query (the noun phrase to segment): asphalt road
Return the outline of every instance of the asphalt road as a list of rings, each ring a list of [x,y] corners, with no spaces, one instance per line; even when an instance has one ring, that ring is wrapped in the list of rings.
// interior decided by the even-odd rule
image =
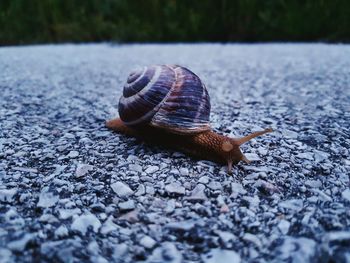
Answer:
[[[224,45],[217,44],[175,45],[100,45],[56,45],[0,48],[0,262],[202,262],[350,262],[350,191],[349,187],[350,109],[350,45],[300,44]],[[117,115],[116,107],[128,74],[135,68],[151,64],[179,64],[189,68],[202,78],[208,89],[212,104],[211,123],[216,131],[233,136],[240,136],[268,127],[274,128],[275,132],[253,140],[241,149],[253,162],[249,165],[242,163],[234,167],[232,176],[227,175],[226,168],[208,161],[198,160],[162,147],[143,144],[138,140],[113,133],[104,127],[104,121]]]

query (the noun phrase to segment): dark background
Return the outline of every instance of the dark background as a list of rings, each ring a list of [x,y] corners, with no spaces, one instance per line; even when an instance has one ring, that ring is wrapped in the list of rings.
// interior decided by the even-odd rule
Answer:
[[[312,41],[329,42],[350,42],[350,0],[319,0],[315,1],[279,0],[133,0],[0,0],[0,45],[10,45],[44,43],[75,42],[98,42],[105,41],[128,42],[257,42],[275,41],[306,42]]]

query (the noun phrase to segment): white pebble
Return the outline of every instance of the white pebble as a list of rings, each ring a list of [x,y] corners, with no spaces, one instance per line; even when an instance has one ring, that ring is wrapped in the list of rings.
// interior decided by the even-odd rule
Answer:
[[[350,189],[347,189],[343,191],[342,194],[342,198],[348,201],[350,201]]]
[[[68,155],[66,156],[70,158],[75,158],[79,156],[79,152],[77,151],[70,151]]]
[[[290,226],[290,222],[286,220],[284,220],[284,219],[280,221],[278,225],[278,227],[282,234],[286,235],[288,233]]]
[[[188,168],[180,168],[179,170],[180,174],[184,176],[188,176],[189,175],[189,171]]]
[[[140,244],[141,245],[146,248],[150,249],[154,247],[156,243],[156,241],[152,238],[148,236],[144,236],[142,239],[141,237]]]
[[[185,188],[177,182],[174,182],[165,186],[165,189],[168,193],[173,194],[184,195],[185,193]]]
[[[65,225],[61,225],[60,227],[56,229],[55,234],[55,236],[60,237],[68,236],[68,230],[66,226]]]
[[[92,165],[84,164],[78,164],[76,169],[75,176],[79,178],[80,177],[84,176],[90,171],[94,168],[93,167]]]
[[[139,172],[141,173],[142,171],[142,166],[138,164],[129,164],[129,170]]]
[[[97,217],[95,215],[91,214],[85,214],[76,218],[73,222],[71,226],[72,230],[74,230],[78,231],[82,234],[85,235],[89,227],[91,226],[94,232],[97,233],[100,227],[101,227],[101,223]]]
[[[59,200],[59,196],[55,195],[51,192],[50,193],[47,187],[45,187],[40,194],[39,199],[37,206],[40,207],[51,207],[55,205],[58,201]]]
[[[130,188],[129,186],[124,183],[120,181],[119,181],[112,184],[111,183],[111,187],[116,194],[120,197],[126,197],[132,195],[134,193]]]
[[[10,189],[0,189],[0,201],[5,202],[11,202],[14,196],[17,192],[18,191],[14,188]]]
[[[149,166],[145,171],[146,173],[151,174],[159,170],[159,167],[157,166]]]

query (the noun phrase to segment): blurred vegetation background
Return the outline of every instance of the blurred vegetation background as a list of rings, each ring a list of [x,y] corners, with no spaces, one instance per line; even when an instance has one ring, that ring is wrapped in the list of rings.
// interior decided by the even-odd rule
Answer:
[[[0,0],[0,45],[11,45],[41,43],[114,41],[121,42],[236,42],[297,41],[350,42],[350,0],[344,0],[175,0]]]

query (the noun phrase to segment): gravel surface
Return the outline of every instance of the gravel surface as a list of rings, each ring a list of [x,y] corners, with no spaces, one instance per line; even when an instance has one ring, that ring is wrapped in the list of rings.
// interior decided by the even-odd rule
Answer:
[[[0,262],[173,262],[350,262],[350,221],[349,158],[350,138],[350,46],[314,44],[224,45],[67,45],[0,48]],[[191,69],[201,77],[208,87],[212,103],[211,122],[216,131],[234,136],[241,136],[253,131],[269,127],[275,128],[275,132],[256,139],[243,146],[243,151],[254,163],[236,165],[232,176],[226,175],[226,168],[208,161],[193,159],[183,154],[156,146],[146,145],[135,139],[112,133],[104,127],[105,119],[117,116],[116,106],[128,73],[135,67],[163,63],[179,64]]]

